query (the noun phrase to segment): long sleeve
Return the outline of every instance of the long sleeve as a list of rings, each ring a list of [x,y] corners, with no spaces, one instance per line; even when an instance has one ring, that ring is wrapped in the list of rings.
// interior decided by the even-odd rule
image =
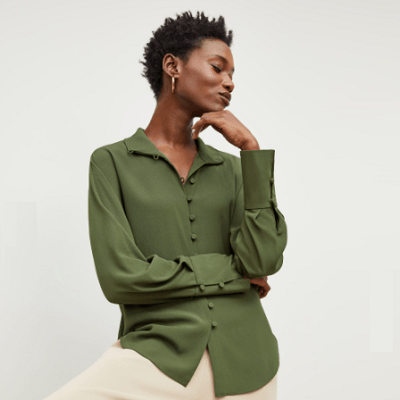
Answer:
[[[104,295],[109,302],[117,304],[152,304],[173,301],[179,298],[245,292],[250,291],[250,284],[248,279],[243,278],[236,268],[236,262],[233,255],[220,254],[216,253],[208,254],[200,254],[191,256],[181,255],[172,260],[166,260],[154,254],[146,258],[136,244],[131,227],[125,213],[120,190],[118,178],[113,162],[106,152],[98,152],[90,157],[89,176],[88,209],[90,242],[98,279]]]
[[[281,267],[283,263],[283,252],[287,243],[287,226],[283,215],[277,206],[274,179],[274,172],[275,150],[262,150],[245,150],[240,152],[243,180],[238,191],[230,226],[230,243],[235,256],[237,269],[248,278],[257,278],[275,274]]]

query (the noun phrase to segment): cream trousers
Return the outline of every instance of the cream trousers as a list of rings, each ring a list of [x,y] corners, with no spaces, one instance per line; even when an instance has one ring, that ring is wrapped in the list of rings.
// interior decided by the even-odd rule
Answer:
[[[243,394],[215,398],[214,387],[214,381],[210,357],[206,348],[201,360],[189,384],[185,387],[166,375],[149,360],[132,349],[122,349],[119,339],[90,367],[43,400],[187,400],[214,400],[218,399],[257,400],[277,400],[277,375],[266,385],[258,390]]]

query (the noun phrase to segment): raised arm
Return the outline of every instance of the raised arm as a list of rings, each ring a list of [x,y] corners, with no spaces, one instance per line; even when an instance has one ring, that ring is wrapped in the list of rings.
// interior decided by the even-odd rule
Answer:
[[[240,155],[243,181],[238,190],[234,210],[231,218],[230,231],[230,242],[235,258],[237,268],[241,274],[249,278],[258,278],[275,274],[281,267],[283,263],[283,252],[287,243],[287,226],[283,215],[277,206],[274,178],[274,172],[275,150],[241,150]]]

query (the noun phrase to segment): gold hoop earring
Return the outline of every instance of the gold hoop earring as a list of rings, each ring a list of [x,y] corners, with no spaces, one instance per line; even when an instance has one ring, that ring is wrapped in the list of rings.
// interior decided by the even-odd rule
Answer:
[[[172,77],[172,93],[174,93],[175,85],[175,79],[176,78]]]

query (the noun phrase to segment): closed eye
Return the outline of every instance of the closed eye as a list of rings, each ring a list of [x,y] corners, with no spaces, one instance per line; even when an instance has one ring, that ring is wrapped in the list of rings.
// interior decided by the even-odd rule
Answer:
[[[213,65],[212,66],[220,72],[221,72],[221,69]]]

